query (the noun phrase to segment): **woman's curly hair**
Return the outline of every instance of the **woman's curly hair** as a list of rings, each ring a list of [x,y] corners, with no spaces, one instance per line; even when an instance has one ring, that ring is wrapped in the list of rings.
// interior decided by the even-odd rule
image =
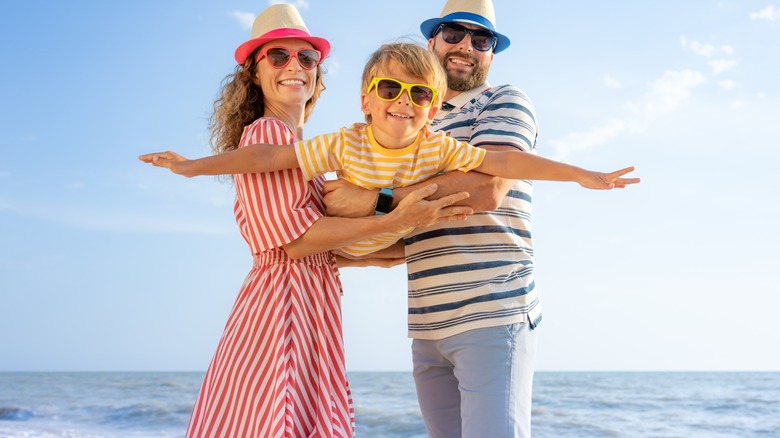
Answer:
[[[261,51],[259,47],[242,65],[237,65],[234,72],[223,79],[219,96],[214,103],[214,111],[209,121],[210,139],[211,148],[215,155],[237,149],[245,127],[264,115],[264,99],[262,91],[255,78],[257,67],[256,55]],[[324,88],[321,65],[317,65],[316,70],[316,80],[313,96],[305,103],[304,122],[308,118]]]

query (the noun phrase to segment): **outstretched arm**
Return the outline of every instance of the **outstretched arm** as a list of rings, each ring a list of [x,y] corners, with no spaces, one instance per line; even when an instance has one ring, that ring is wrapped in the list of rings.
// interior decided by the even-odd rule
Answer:
[[[188,177],[207,175],[258,173],[268,172],[299,167],[293,145],[279,145],[258,144],[248,146],[223,153],[192,160],[187,159],[176,153],[168,151],[147,154],[139,156],[140,160],[158,167],[166,167],[174,173]]]
[[[622,176],[633,171],[633,166],[609,173],[604,173],[587,170],[582,168],[530,154],[519,154],[508,152],[488,151],[482,164],[474,170],[503,178],[558,181],[568,181],[577,182],[584,188],[608,190],[614,188],[623,188],[627,185],[639,183],[640,178],[622,178]]]

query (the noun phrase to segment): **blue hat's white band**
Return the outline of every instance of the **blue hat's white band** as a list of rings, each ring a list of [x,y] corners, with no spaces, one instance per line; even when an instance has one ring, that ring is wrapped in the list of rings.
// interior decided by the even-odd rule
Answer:
[[[484,17],[476,14],[464,12],[458,12],[450,14],[440,18],[441,22],[460,22],[472,24],[478,26],[483,27],[492,31],[496,31],[495,30],[494,24]]]

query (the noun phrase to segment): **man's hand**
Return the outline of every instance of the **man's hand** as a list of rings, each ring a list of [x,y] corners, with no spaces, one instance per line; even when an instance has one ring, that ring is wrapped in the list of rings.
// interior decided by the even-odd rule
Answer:
[[[352,218],[369,216],[374,214],[374,208],[379,191],[375,189],[364,189],[341,179],[326,181],[323,192],[327,215],[337,217],[352,217]]]
[[[398,223],[399,229],[424,227],[443,222],[466,220],[466,216],[473,213],[473,208],[462,206],[454,206],[452,205],[469,197],[469,192],[462,192],[446,196],[436,200],[425,199],[435,193],[438,188],[437,184],[431,184],[409,193],[388,216]]]

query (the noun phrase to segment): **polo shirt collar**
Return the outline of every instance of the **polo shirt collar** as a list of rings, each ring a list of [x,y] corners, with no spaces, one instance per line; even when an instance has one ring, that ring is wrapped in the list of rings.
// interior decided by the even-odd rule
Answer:
[[[489,84],[486,80],[483,84],[477,87],[470,90],[465,91],[461,93],[455,97],[447,101],[442,104],[444,110],[445,103],[451,106],[450,110],[451,109],[461,109],[473,99],[477,97],[490,88]]]

